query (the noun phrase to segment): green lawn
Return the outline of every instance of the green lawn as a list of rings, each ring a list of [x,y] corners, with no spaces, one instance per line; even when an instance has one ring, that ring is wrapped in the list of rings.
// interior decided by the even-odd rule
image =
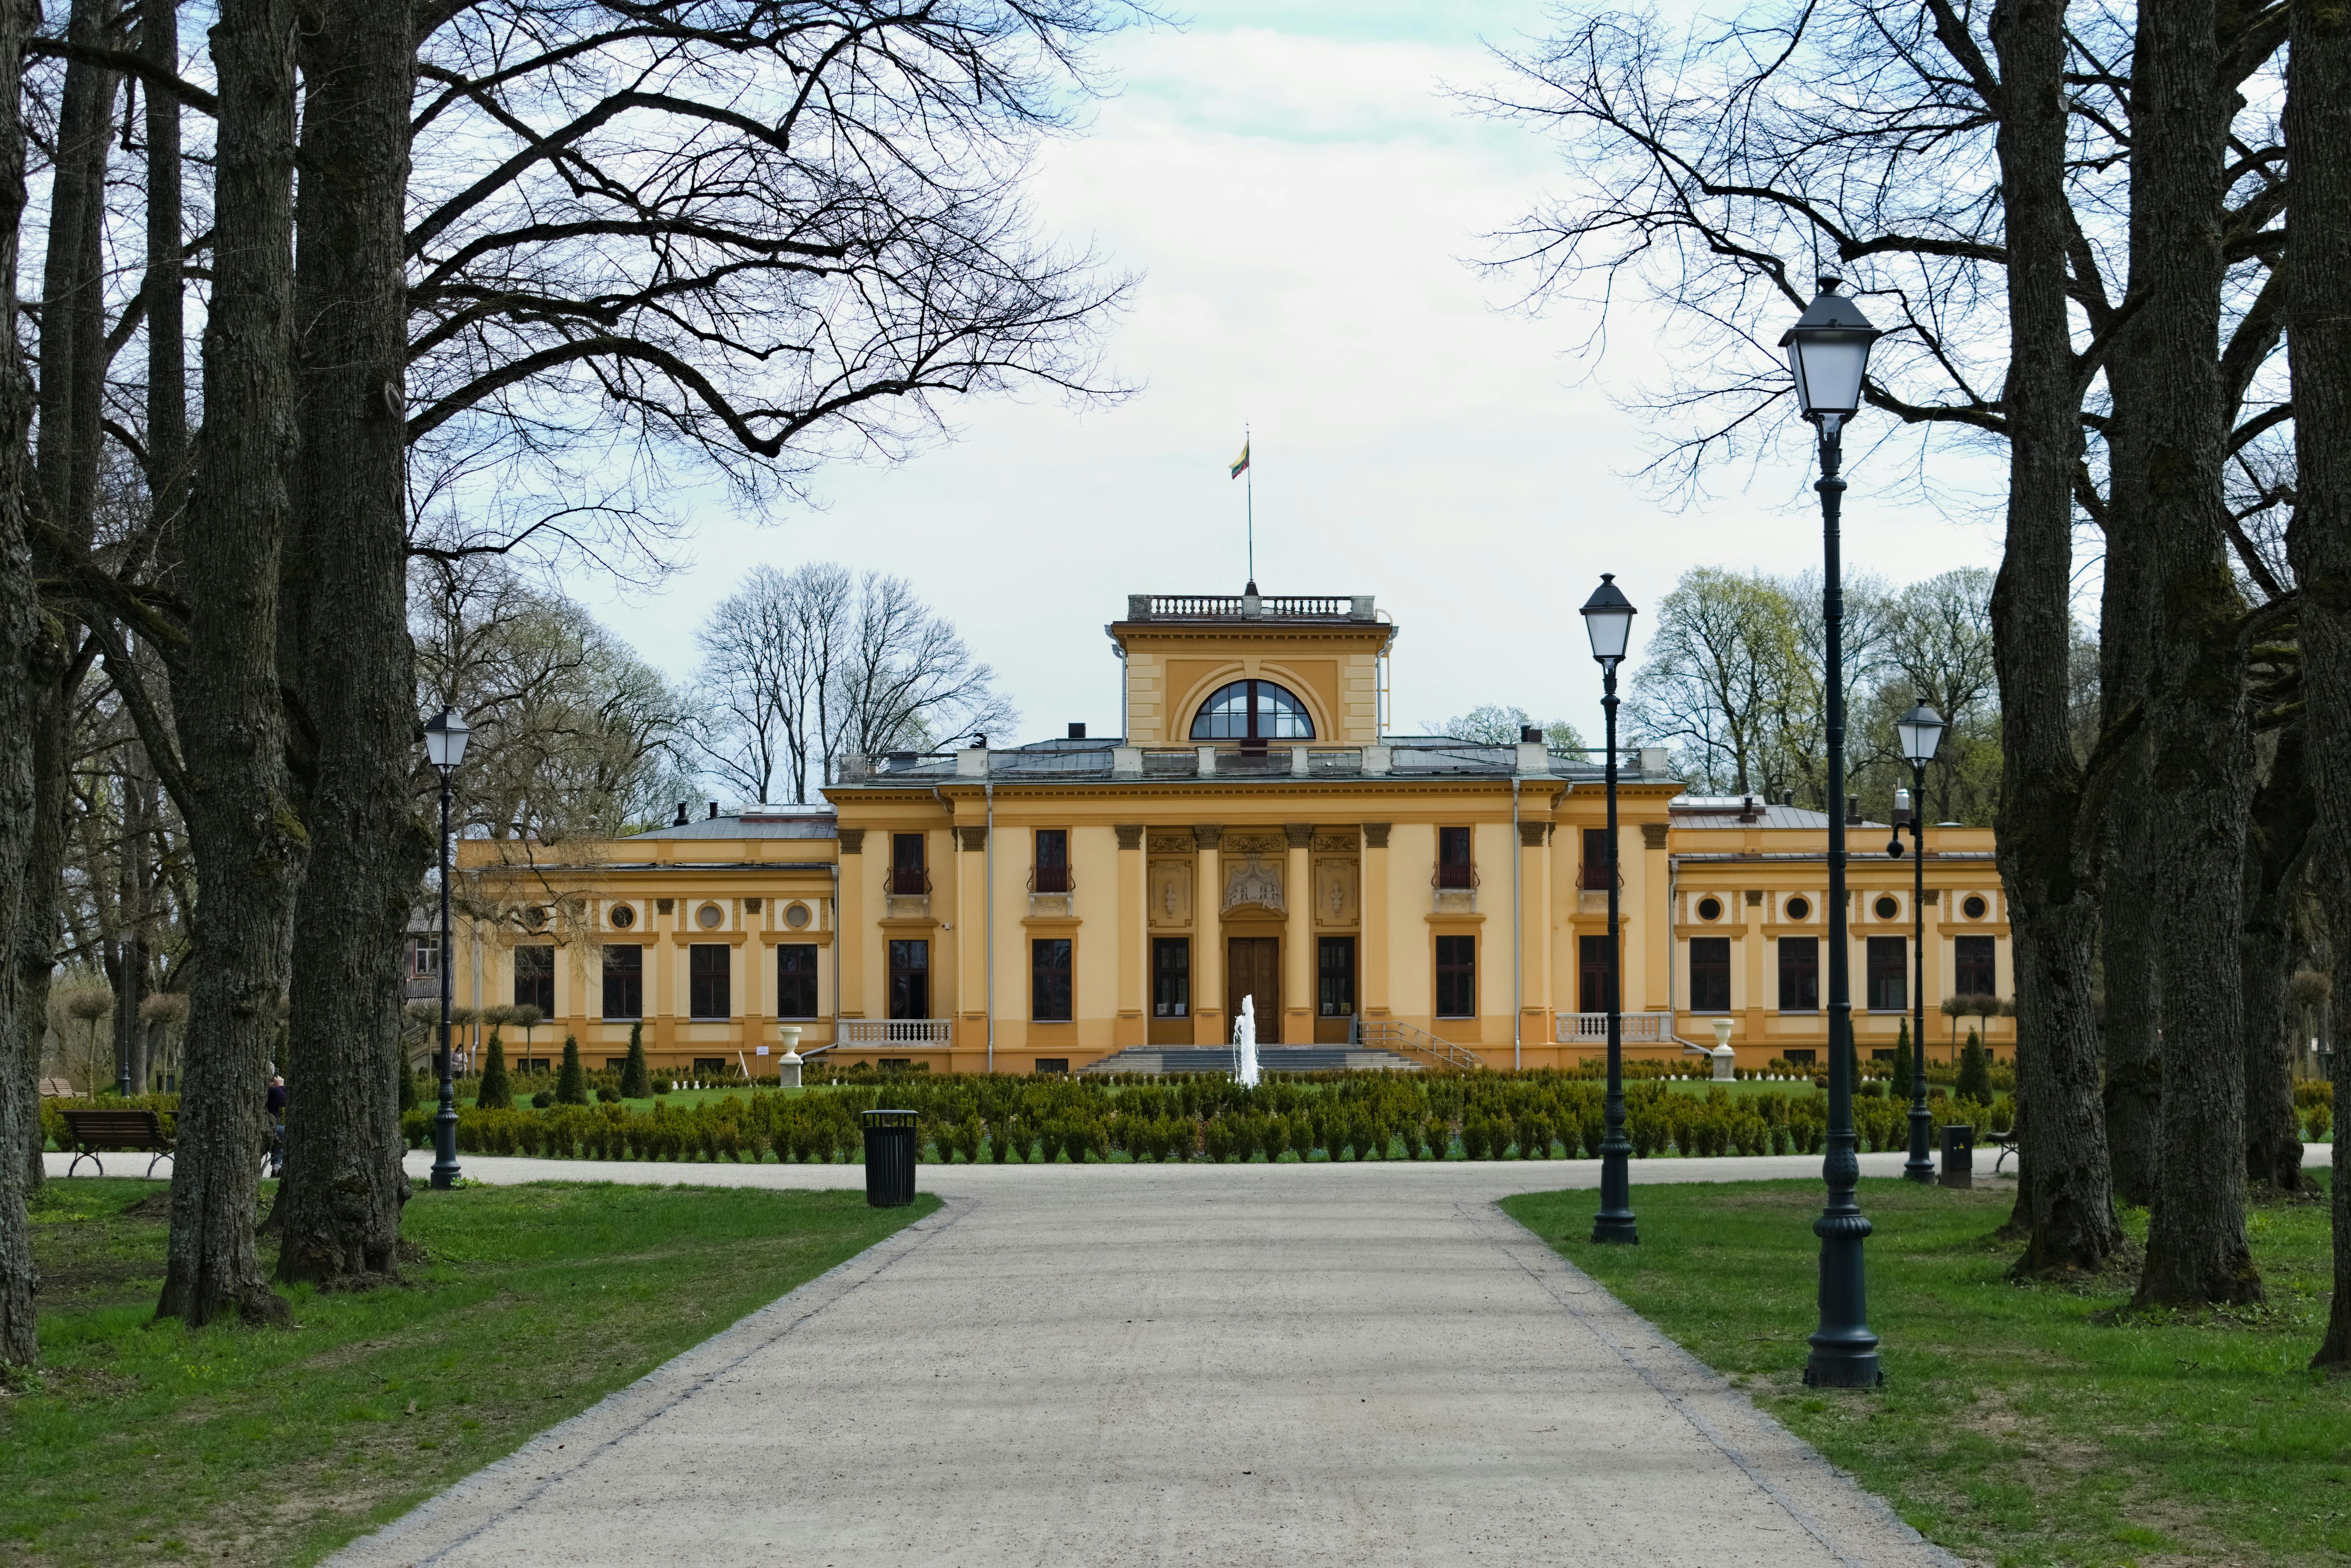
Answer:
[[[1863,1183],[1863,1207],[1876,1228],[1867,1246],[1871,1323],[1883,1339],[1884,1390],[1813,1396],[1800,1385],[1807,1336],[1815,1323],[1817,1182],[1635,1187],[1638,1248],[1597,1248],[1587,1241],[1595,1196],[1589,1191],[1521,1196],[1501,1206],[1879,1494],[1924,1533],[1964,1557],[2001,1564],[2313,1564],[2351,1559],[2351,1382],[2305,1371],[2325,1322],[2330,1258],[2323,1203],[2257,1208],[2252,1232],[2270,1301],[2254,1311],[2093,1320],[2126,1303],[2133,1281],[2126,1274],[2088,1293],[2005,1282],[2013,1248],[1991,1239],[2014,1198],[2012,1186],[1959,1193],[1878,1179]]]
[[[0,1402],[0,1563],[118,1565],[162,1561],[307,1564],[938,1206],[930,1197],[910,1208],[874,1210],[854,1194],[556,1184],[419,1192],[407,1207],[403,1232],[423,1252],[404,1266],[412,1284],[355,1294],[295,1290],[292,1332],[219,1325],[199,1332],[150,1321],[161,1273],[167,1183],[78,1178],[47,1183],[34,1213],[36,1254],[43,1271],[43,1371]]]

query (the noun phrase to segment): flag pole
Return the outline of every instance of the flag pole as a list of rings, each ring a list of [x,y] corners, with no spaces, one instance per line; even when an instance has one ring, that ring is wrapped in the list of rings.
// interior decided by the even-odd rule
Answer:
[[[1253,464],[1245,470],[1248,553],[1248,581],[1254,585],[1253,478]],[[1245,423],[1245,439],[1244,453],[1253,456],[1249,428]]]

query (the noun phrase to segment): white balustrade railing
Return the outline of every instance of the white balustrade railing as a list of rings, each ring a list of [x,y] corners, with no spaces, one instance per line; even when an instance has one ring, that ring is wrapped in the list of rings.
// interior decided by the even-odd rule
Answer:
[[[1557,1044],[1569,1045],[1605,1045],[1608,1016],[1604,1011],[1555,1014]],[[1627,1044],[1659,1044],[1674,1042],[1672,1012],[1628,1012],[1621,1015],[1621,1040]]]
[[[840,1023],[841,1045],[871,1045],[945,1046],[952,1043],[952,1019],[842,1019]]]

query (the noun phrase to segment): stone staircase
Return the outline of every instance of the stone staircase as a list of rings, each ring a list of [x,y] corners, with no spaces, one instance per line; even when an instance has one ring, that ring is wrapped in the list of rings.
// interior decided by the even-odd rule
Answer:
[[[1291,1048],[1275,1045],[1259,1047],[1259,1070],[1270,1072],[1420,1071],[1420,1064],[1395,1051],[1340,1045]],[[1236,1054],[1231,1047],[1144,1046],[1129,1048],[1077,1069],[1081,1074],[1128,1073],[1232,1073]]]

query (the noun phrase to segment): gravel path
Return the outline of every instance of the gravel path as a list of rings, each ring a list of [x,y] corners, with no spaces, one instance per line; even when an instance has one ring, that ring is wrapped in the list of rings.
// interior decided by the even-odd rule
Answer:
[[[1504,1564],[1905,1565],[1950,1563],[1776,1424],[1491,1206],[1509,1192],[1593,1185],[1593,1163],[921,1167],[920,1185],[946,1197],[946,1208],[779,1301],[330,1560],[340,1568],[444,1565],[1097,1564]],[[488,1182],[569,1177],[820,1187],[858,1175],[841,1166],[635,1166],[475,1158],[465,1174]],[[1817,1157],[1635,1162],[1643,1180],[1817,1176]],[[1870,1175],[1898,1169],[1896,1155],[1864,1156]]]

